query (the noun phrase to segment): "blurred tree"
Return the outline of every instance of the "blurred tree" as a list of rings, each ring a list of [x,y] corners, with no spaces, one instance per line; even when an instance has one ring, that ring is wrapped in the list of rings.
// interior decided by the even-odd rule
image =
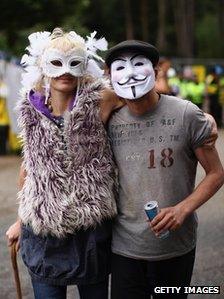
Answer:
[[[0,31],[6,38],[6,47],[11,52],[18,55],[20,54],[23,47],[28,41],[23,39],[31,32],[39,30],[52,30],[53,28],[58,26],[74,28],[74,24],[78,29],[84,30],[83,22],[85,21],[83,11],[88,8],[89,0],[35,0],[15,0],[13,1],[1,0],[0,5]]]
[[[184,57],[193,57],[194,35],[194,0],[173,0],[173,6],[175,23],[177,42],[177,48],[178,54]]]
[[[221,50],[223,53],[224,49],[224,0],[219,0],[218,12],[219,26],[219,40],[221,44]]]
[[[219,33],[217,29],[218,27],[218,20],[216,16],[210,13],[205,14],[197,27],[196,33],[197,43],[197,56],[201,58],[205,58],[207,57],[214,58],[218,58],[220,54],[220,46],[219,39]]]
[[[82,23],[91,31],[96,30],[98,33],[98,35],[105,36],[111,47],[115,43],[126,39],[125,20],[125,9],[123,1],[111,0],[105,6],[105,0],[95,0],[90,2],[90,6],[86,9],[84,19],[86,20]]]
[[[187,57],[223,57],[224,41],[224,0],[210,1],[212,0],[173,0],[169,1],[165,0],[142,0],[138,1],[132,0],[111,0],[106,2],[105,0],[34,0],[16,0],[12,1],[4,0],[0,0],[0,50],[6,50],[15,55],[21,55],[27,43],[27,36],[32,32],[36,31],[51,30],[58,25],[68,30],[74,29],[79,33],[84,35],[96,29],[98,34],[105,36],[110,43],[110,46],[127,38],[131,38],[142,39],[158,46],[160,52],[164,55]]]
[[[158,26],[157,41],[156,43],[161,52],[166,52],[167,48],[166,29],[166,15],[167,1],[165,0],[158,0]]]
[[[123,3],[125,11],[125,25],[126,35],[126,39],[133,39],[134,37],[134,33],[132,17],[131,2],[130,0],[123,0]]]
[[[147,41],[149,37],[149,32],[148,17],[149,12],[148,11],[148,5],[149,1],[147,0],[141,0],[140,5],[140,14],[142,29],[142,40]]]

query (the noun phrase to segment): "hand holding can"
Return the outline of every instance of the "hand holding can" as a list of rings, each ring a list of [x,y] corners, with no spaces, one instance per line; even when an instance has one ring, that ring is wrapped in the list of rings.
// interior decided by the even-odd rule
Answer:
[[[159,212],[158,202],[156,201],[149,201],[149,203],[148,201],[144,207],[144,209],[147,215],[149,220],[152,221],[153,219]],[[167,230],[159,234],[158,238],[167,238],[169,235],[169,231]]]

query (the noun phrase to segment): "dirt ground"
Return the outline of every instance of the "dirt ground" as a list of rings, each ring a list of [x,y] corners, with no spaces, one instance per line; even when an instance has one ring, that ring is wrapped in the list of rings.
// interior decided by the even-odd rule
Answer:
[[[199,298],[202,299],[219,299],[224,298],[224,283],[223,279],[224,273],[224,237],[223,233],[224,221],[224,187],[222,187],[216,195],[207,203],[198,210],[199,221],[197,253],[195,266],[191,285],[202,285],[221,286],[222,290],[222,294],[218,295],[189,295],[189,299]],[[17,180],[20,162],[20,157],[16,156],[8,156],[6,157],[0,157],[0,298],[8,299],[12,299],[16,298],[15,288],[10,260],[9,250],[6,243],[5,234],[8,227],[13,223],[16,218],[18,205],[16,200],[17,186]],[[19,266],[24,299],[33,299],[30,281],[25,267],[18,256]],[[217,142],[218,149],[221,159],[224,165],[224,130],[219,132],[219,138]],[[68,299],[78,299],[77,290],[73,287],[69,287],[68,295]],[[197,180],[200,180],[204,174],[202,169],[199,165],[197,175]]]

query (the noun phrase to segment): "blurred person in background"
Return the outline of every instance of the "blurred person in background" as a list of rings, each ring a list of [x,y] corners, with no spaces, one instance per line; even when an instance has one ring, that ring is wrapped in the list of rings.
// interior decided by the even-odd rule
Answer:
[[[77,284],[81,299],[106,299],[108,292],[108,275],[110,271],[110,247],[112,218],[116,215],[115,193],[116,189],[116,173],[111,151],[104,126],[111,112],[123,104],[117,99],[111,99],[105,91],[107,86],[101,78],[102,72],[96,61],[103,60],[96,54],[96,50],[106,50],[107,43],[104,38],[97,40],[93,32],[86,40],[73,31],[66,33],[57,28],[52,32],[39,32],[29,35],[29,55],[24,55],[21,62],[26,66],[22,81],[24,88],[18,107],[19,113],[19,122],[23,144],[23,161],[20,173],[19,210],[19,220],[9,228],[6,234],[10,247],[14,241],[19,242],[22,258],[29,271],[31,277],[34,293],[36,299],[66,299],[67,284]]]
[[[158,73],[156,79],[155,88],[157,92],[164,94],[171,94],[172,92],[171,88],[168,82],[168,70],[169,70],[171,66],[171,60],[165,57],[161,57],[159,60],[157,68],[158,68]]]
[[[191,100],[191,101],[201,109],[202,109],[205,95],[205,83],[203,82],[199,82],[198,78],[196,74],[193,74],[192,80],[190,86],[191,93],[191,97],[189,99],[187,96],[187,99]]]
[[[184,98],[185,99],[189,100],[196,105],[201,109],[202,109],[205,95],[205,83],[203,82],[199,82],[199,81],[196,74],[192,73],[191,76],[184,77],[181,82],[180,85],[180,96]]]

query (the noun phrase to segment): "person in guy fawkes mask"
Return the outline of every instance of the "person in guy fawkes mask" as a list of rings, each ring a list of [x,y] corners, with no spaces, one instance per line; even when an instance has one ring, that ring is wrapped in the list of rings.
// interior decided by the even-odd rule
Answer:
[[[197,222],[197,218],[195,210],[213,196],[223,183],[224,173],[215,146],[215,140],[217,136],[214,120],[207,116],[195,105],[189,101],[180,99],[169,95],[159,94],[155,91],[155,81],[159,56],[158,50],[150,44],[141,41],[127,40],[116,45],[108,51],[105,60],[115,93],[125,101],[126,105],[112,115],[108,129],[115,158],[119,171],[119,189],[118,212],[113,229],[112,250],[113,254],[112,265],[112,299],[141,299],[149,298],[150,294],[155,298],[187,298],[186,294],[177,295],[173,294],[161,295],[152,293],[156,286],[188,286],[191,279],[195,256]],[[156,200],[161,210],[151,223],[147,221],[144,206],[150,200]],[[199,161],[205,171],[205,176],[195,189],[196,166]],[[160,238],[165,230],[170,230],[167,238]]]

